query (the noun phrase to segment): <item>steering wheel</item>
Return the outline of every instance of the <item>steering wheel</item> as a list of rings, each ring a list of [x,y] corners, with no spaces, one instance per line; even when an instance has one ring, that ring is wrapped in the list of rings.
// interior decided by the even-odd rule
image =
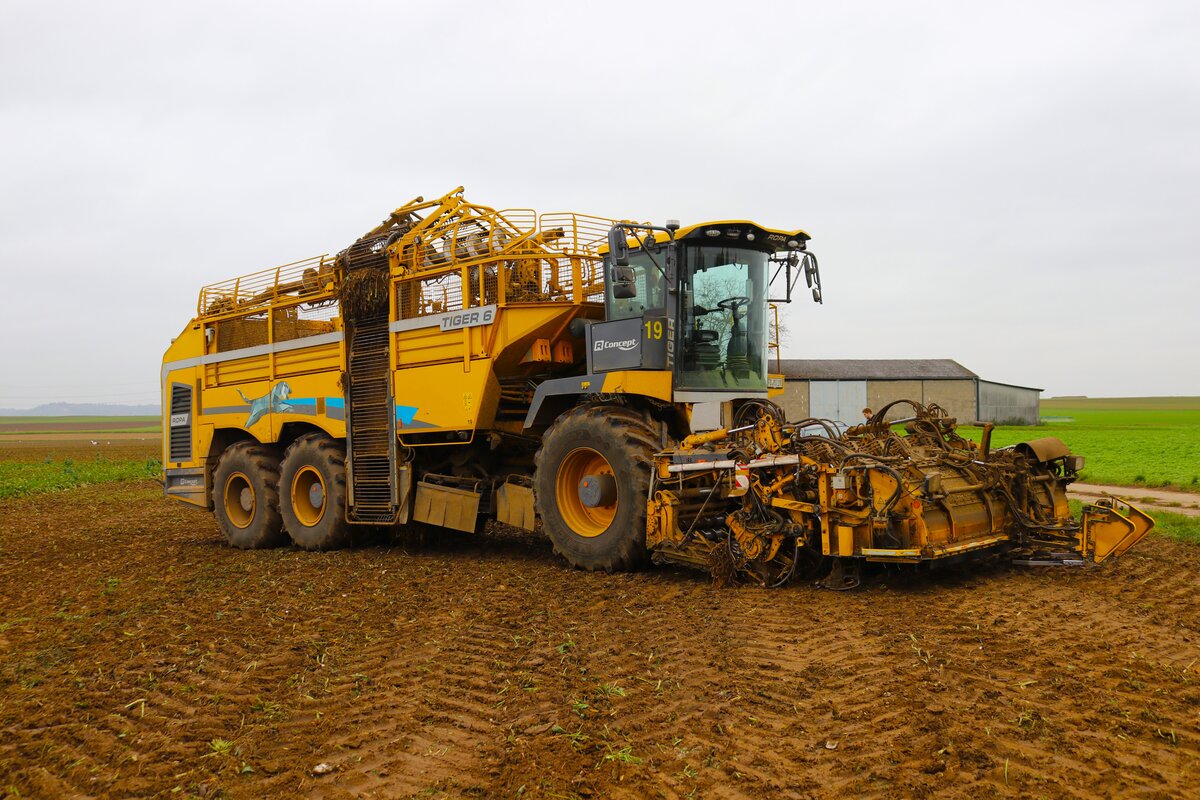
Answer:
[[[743,296],[734,296],[723,299],[717,303],[717,307],[730,313],[736,316],[738,310],[747,306],[751,303],[751,298]]]

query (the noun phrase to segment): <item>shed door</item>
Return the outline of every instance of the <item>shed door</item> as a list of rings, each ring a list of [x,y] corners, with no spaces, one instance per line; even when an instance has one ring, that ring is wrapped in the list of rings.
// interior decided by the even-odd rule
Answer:
[[[865,381],[838,381],[839,403],[839,421],[851,425],[857,425],[863,422],[862,410],[867,406],[867,393]]]
[[[809,381],[809,404],[810,416],[820,419],[838,419],[838,381]]]
[[[862,410],[866,405],[866,381],[811,381],[809,385],[810,395],[810,413],[813,417],[839,421],[849,425],[859,424],[863,421]]]

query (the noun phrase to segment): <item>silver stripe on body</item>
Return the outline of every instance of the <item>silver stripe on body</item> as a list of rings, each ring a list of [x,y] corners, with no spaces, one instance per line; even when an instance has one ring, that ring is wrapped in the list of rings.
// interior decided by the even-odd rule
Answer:
[[[174,370],[277,353],[340,342],[344,340],[344,331],[336,331],[309,337],[210,354],[163,363],[161,376],[164,383],[168,374]]]
[[[344,341],[345,335],[341,330],[287,341],[209,354],[163,363],[160,373],[160,397],[167,398],[166,388],[170,373],[176,370],[215,363],[325,345]],[[169,402],[164,402],[162,412],[164,430],[169,430]],[[163,436],[163,454],[164,464],[169,462],[169,436]]]

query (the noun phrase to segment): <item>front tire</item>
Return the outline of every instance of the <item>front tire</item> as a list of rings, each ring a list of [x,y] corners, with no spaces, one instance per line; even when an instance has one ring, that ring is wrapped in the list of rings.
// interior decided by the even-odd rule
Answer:
[[[286,543],[279,505],[279,487],[280,468],[278,455],[271,449],[257,443],[244,441],[233,444],[221,454],[214,472],[212,495],[215,517],[229,544],[240,549],[258,549],[278,546]]]
[[[280,478],[283,524],[296,546],[309,550],[331,550],[346,546],[350,540],[349,526],[346,521],[346,475],[344,446],[322,433],[310,433],[297,438],[284,454]]]
[[[613,571],[631,571],[646,563],[646,506],[654,453],[658,449],[656,431],[645,416],[627,407],[607,405],[580,406],[559,417],[545,435],[536,457],[535,494],[538,512],[557,553],[578,569]]]

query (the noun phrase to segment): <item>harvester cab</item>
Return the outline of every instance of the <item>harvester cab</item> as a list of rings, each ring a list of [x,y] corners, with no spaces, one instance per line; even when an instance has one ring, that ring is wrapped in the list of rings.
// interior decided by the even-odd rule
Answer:
[[[663,227],[618,223],[610,231],[605,262],[608,278],[605,321],[589,326],[587,352],[592,354],[590,370],[653,368],[672,370],[677,399],[739,399],[764,394],[768,388],[768,358],[773,347],[770,308],[773,303],[788,302],[800,275],[804,274],[817,302],[821,301],[819,270],[815,257],[805,250],[810,237],[803,231],[772,231],[746,221],[717,222],[683,228],[673,219]],[[785,297],[772,300],[769,290],[783,284]],[[641,336],[628,336],[636,328]]]
[[[563,395],[572,397],[636,381],[626,373],[643,372],[642,384],[654,383],[659,389],[657,398],[676,407],[685,420],[686,433],[730,422],[733,404],[750,399],[766,399],[782,391],[782,375],[770,373],[771,355],[778,359],[777,305],[790,302],[802,276],[815,302],[823,302],[817,258],[806,249],[810,236],[802,230],[771,230],[749,221],[718,221],[683,227],[674,219],[661,226],[622,222],[610,227],[606,246],[599,247],[605,276],[604,319],[575,318],[570,329],[586,353],[586,375],[541,384],[527,418],[527,428],[547,423],[560,408],[552,398]]]

